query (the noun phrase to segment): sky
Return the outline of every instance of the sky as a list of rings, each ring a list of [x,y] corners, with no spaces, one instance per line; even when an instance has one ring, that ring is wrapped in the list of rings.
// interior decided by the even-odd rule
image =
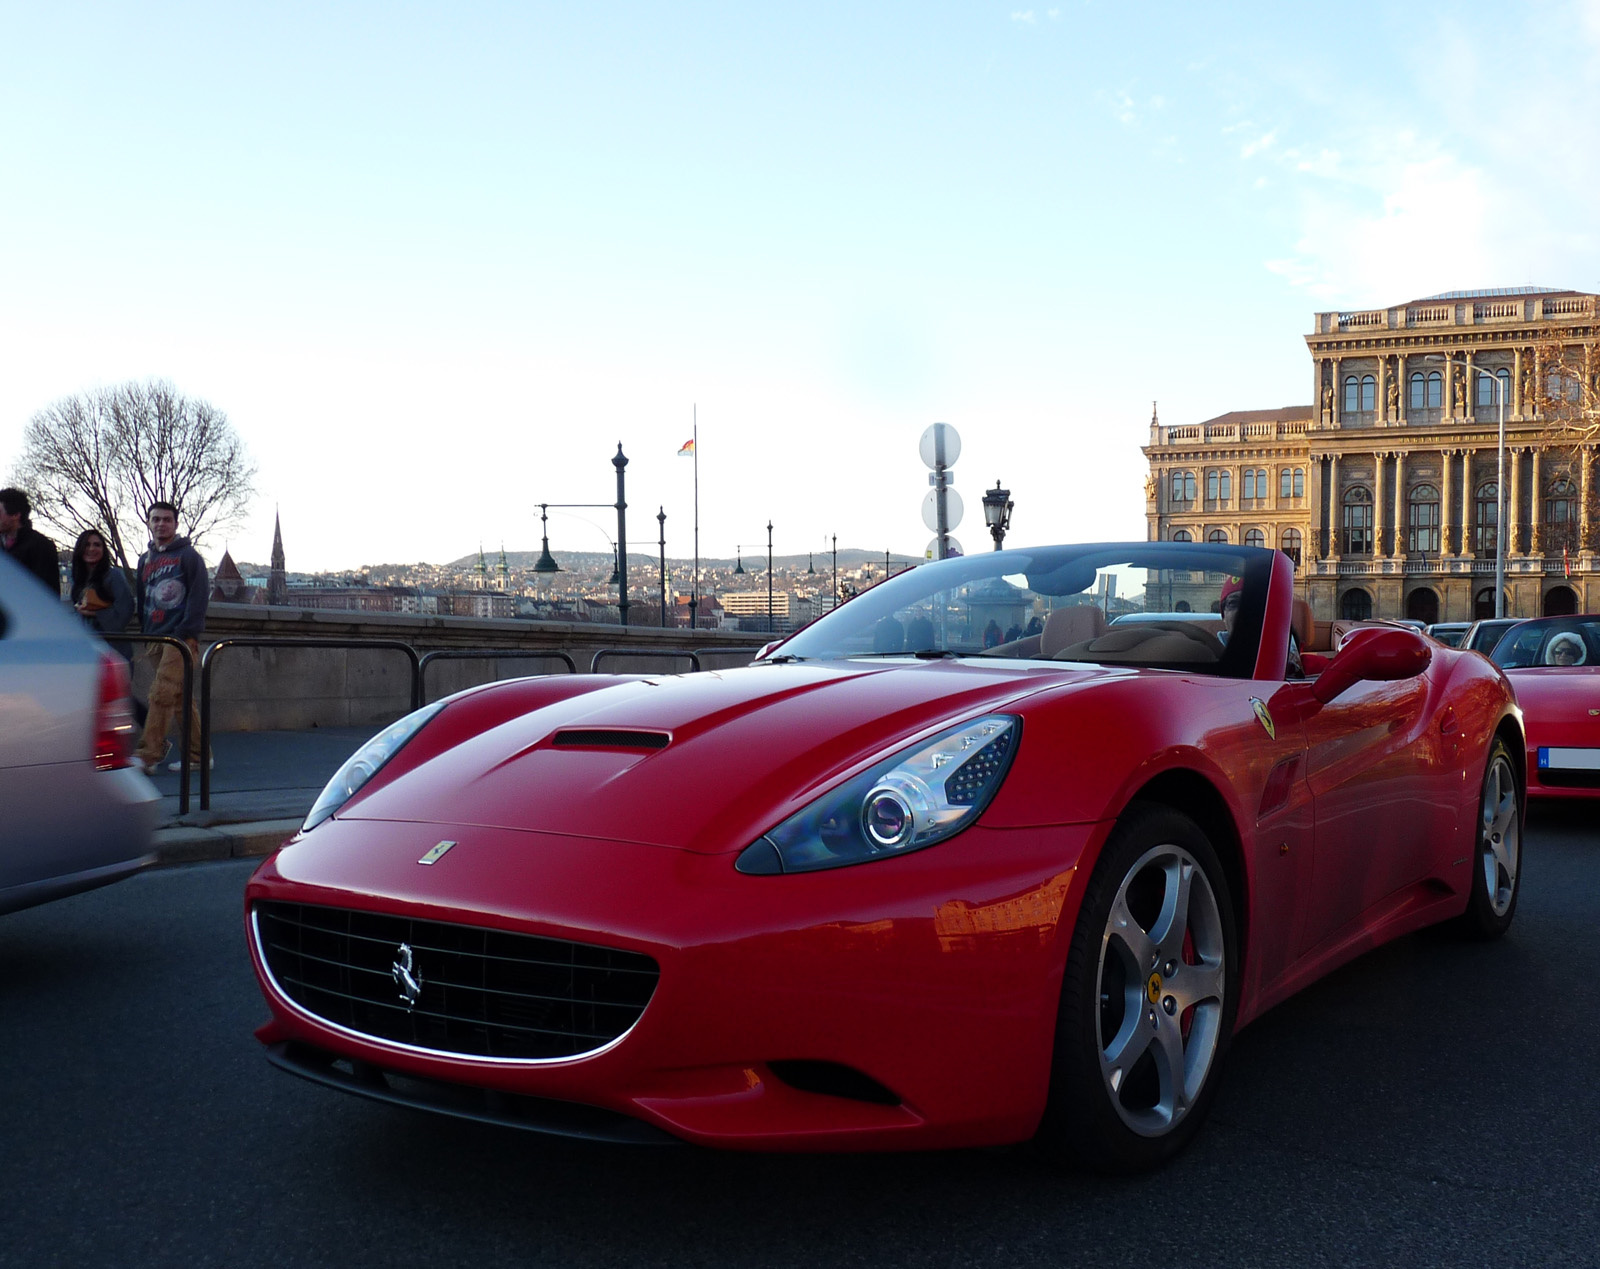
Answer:
[[[131,379],[162,378],[225,411],[259,468],[250,514],[200,544],[204,554],[264,563],[278,511],[290,569],[316,571],[539,548],[539,503],[613,503],[617,445],[628,455],[629,550],[654,550],[661,508],[671,557],[693,553],[694,463],[676,454],[698,420],[700,556],[773,546],[778,555],[840,547],[922,554],[927,476],[917,441],[938,420],[962,438],[953,478],[966,512],[953,534],[969,552],[989,546],[979,499],[999,479],[1015,501],[1009,544],[1144,537],[1142,454],[1154,401],[1165,424],[1310,402],[1305,336],[1317,310],[1382,307],[1444,291],[1529,284],[1599,291],[1600,2],[1344,4],[1337,8],[1175,3],[561,4],[529,3],[0,3],[0,479],[12,472],[30,416],[62,397]],[[608,509],[549,512],[552,551],[606,551],[616,517]]]

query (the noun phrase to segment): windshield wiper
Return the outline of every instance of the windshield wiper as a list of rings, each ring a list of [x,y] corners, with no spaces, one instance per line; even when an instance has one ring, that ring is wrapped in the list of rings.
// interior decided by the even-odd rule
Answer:
[[[859,659],[905,657],[928,660],[939,659],[957,659],[974,654],[945,649],[924,649],[915,651],[880,651],[847,653],[844,659]]]
[[[781,654],[772,657],[766,658],[759,663],[762,664],[780,664],[800,662],[809,658],[794,654]]]

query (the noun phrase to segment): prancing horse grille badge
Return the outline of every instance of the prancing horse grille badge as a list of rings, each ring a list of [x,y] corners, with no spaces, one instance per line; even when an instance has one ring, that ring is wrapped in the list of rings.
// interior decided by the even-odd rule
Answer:
[[[397,949],[398,955],[392,966],[391,975],[400,991],[400,997],[405,1001],[407,1012],[411,1012],[419,1000],[423,984],[420,974],[415,972],[413,960],[413,950],[408,943],[401,943]]]

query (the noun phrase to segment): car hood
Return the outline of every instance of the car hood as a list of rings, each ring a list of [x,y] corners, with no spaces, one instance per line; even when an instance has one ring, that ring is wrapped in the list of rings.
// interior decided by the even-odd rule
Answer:
[[[1523,710],[1530,739],[1537,730],[1555,726],[1580,729],[1596,739],[1587,740],[1589,744],[1600,743],[1600,666],[1575,666],[1571,667],[1528,667],[1507,671],[1507,677],[1512,684],[1519,705]],[[1553,743],[1546,739],[1536,743]]]
[[[1039,690],[1129,673],[1098,668],[927,662],[768,665],[674,677],[628,679],[538,708],[471,737],[362,794],[336,817],[506,828],[640,843],[713,854],[739,850],[840,778],[933,730],[984,713],[1010,709]]]

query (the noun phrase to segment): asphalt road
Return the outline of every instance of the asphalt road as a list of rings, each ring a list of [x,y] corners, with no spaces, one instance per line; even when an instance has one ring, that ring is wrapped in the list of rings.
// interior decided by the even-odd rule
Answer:
[[[249,862],[203,864],[145,874],[105,890],[0,919],[0,1265],[646,1266],[985,1265],[1201,1266],[1314,1265],[1591,1266],[1600,1261],[1600,978],[1592,970],[1600,922],[1600,833],[1593,813],[1534,822],[1518,919],[1505,941],[1484,947],[1422,933],[1365,957],[1241,1033],[1212,1119],[1188,1153],[1157,1176],[1126,1182],[1052,1175],[1019,1151],[842,1157],[754,1156],[568,1143],[381,1106],[304,1083],[268,1067],[250,1032],[264,1017],[244,949],[239,900]]]

